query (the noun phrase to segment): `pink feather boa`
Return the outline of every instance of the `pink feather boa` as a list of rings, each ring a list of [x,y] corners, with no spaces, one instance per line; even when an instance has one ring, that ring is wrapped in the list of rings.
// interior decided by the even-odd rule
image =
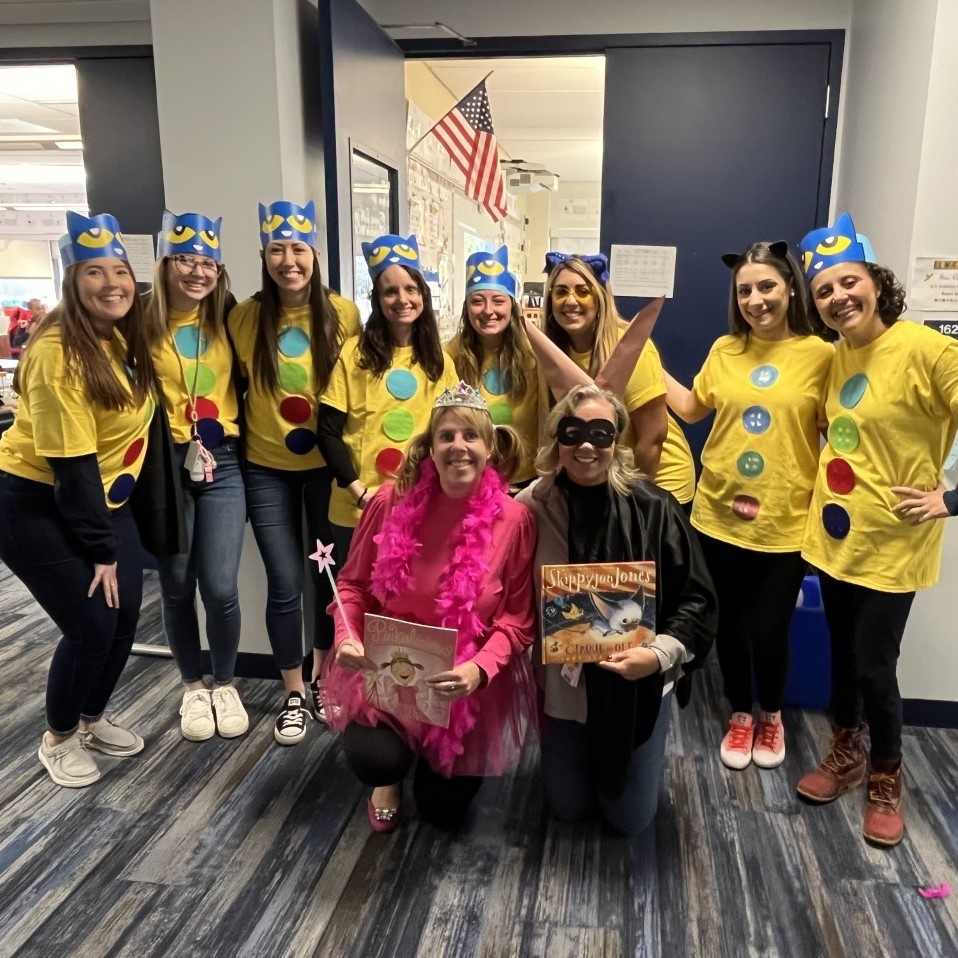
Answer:
[[[493,528],[502,511],[502,498],[508,485],[493,467],[486,467],[453,541],[451,560],[440,577],[436,605],[443,627],[454,628],[458,631],[456,665],[471,660],[479,649],[485,626],[474,611],[488,572],[486,554],[492,542]],[[411,563],[421,547],[417,534],[428,514],[430,503],[441,493],[438,472],[432,458],[422,463],[419,481],[391,510],[380,533],[373,539],[380,545],[371,573],[371,590],[381,604],[411,586]],[[427,726],[422,741],[422,752],[435,770],[449,778],[456,758],[464,752],[463,739],[476,725],[480,702],[474,694],[452,703],[449,727]]]

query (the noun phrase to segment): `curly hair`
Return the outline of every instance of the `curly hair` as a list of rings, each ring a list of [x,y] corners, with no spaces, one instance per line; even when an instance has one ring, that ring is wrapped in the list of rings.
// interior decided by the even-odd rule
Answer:
[[[561,468],[559,458],[559,444],[557,438],[558,423],[565,416],[574,415],[579,405],[588,400],[604,400],[613,407],[615,417],[616,441],[613,458],[609,467],[608,478],[609,485],[618,493],[626,496],[636,481],[643,477],[643,473],[636,468],[631,450],[625,445],[619,443],[618,439],[628,425],[629,418],[623,402],[613,393],[594,384],[575,386],[549,413],[545,425],[548,442],[539,451],[536,461],[537,472],[541,476],[556,476]]]
[[[904,288],[895,275],[890,269],[873,263],[862,262],[858,263],[866,272],[873,282],[876,292],[876,311],[884,326],[891,326],[898,320],[907,307]],[[810,299],[810,313],[819,316],[813,295]]]

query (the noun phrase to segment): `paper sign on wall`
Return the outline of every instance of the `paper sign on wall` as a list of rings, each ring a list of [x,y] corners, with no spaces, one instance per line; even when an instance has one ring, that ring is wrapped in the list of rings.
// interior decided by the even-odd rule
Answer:
[[[138,283],[152,283],[153,271],[155,260],[154,237],[150,234],[131,234],[123,233],[123,243],[128,255],[128,261]]]
[[[949,257],[915,257],[912,282],[908,297],[908,305],[911,309],[931,311],[958,311],[958,255]]]
[[[614,295],[632,297],[657,297],[663,295],[671,299],[673,294],[675,267],[677,249],[673,246],[648,246],[613,244],[611,248],[610,269],[610,282]]]

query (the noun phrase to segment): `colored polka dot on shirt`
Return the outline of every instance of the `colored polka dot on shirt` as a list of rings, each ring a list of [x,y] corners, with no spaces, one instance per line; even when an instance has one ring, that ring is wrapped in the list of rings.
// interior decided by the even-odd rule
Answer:
[[[122,465],[127,468],[134,464],[142,452],[146,441],[141,437],[134,441],[127,450],[122,459]]]
[[[302,329],[295,327],[290,327],[279,334],[277,343],[279,351],[284,357],[295,358],[301,356],[309,349],[310,343],[308,334]]]
[[[732,511],[738,517],[746,521],[752,521],[758,516],[760,505],[759,501],[753,497],[745,495],[739,495],[734,498],[732,505]]]
[[[195,359],[205,353],[208,347],[208,341],[206,336],[200,332],[196,326],[187,326],[178,330],[173,336],[175,347],[182,357],[190,359]]]
[[[398,474],[403,462],[404,456],[401,450],[391,447],[380,451],[376,457],[375,462],[375,467],[378,474],[384,477],[392,477]]]
[[[203,396],[208,395],[216,386],[216,375],[212,367],[204,363],[197,363],[193,368],[186,371],[186,381],[188,392]]]
[[[851,453],[860,445],[860,435],[857,425],[849,416],[838,416],[830,423],[828,431],[828,441],[835,451],[841,453]]]
[[[853,490],[856,484],[855,474],[850,464],[843,459],[835,458],[828,462],[826,469],[826,482],[830,491],[839,495],[847,495]]]
[[[289,432],[285,438],[285,444],[287,448],[291,452],[298,455],[304,455],[310,452],[316,445],[316,436],[314,432],[305,428],[296,428]]]
[[[755,368],[751,373],[749,377],[751,384],[760,388],[767,388],[774,385],[779,377],[779,371],[775,366],[768,364],[764,364]]]
[[[494,425],[511,425],[513,421],[513,408],[506,402],[497,402],[490,404],[489,409],[490,416]]]
[[[214,449],[221,444],[225,436],[225,431],[222,425],[218,420],[206,418],[207,419],[200,419],[196,424],[196,429],[203,444],[208,449]]]
[[[132,493],[135,486],[136,481],[133,475],[124,472],[115,479],[107,493],[107,497],[111,503],[119,505],[126,501]]]
[[[418,383],[415,376],[408,370],[399,369],[390,371],[385,378],[385,384],[388,392],[395,398],[401,400],[406,400],[414,396],[418,388]]]
[[[844,539],[850,532],[850,517],[846,509],[835,503],[828,503],[822,509],[822,523],[827,534],[835,539]]]
[[[308,399],[302,396],[292,396],[284,399],[280,405],[280,415],[288,422],[296,424],[301,424],[307,422],[311,417],[313,413],[313,409],[311,404]]]
[[[219,411],[217,405],[209,399],[202,397],[197,397],[195,405],[195,410],[198,419],[217,419],[219,415]],[[188,402],[185,408],[185,414],[187,421],[192,421],[193,415],[193,405]]]
[[[754,478],[759,476],[764,471],[765,465],[764,459],[761,454],[755,451],[748,451],[743,453],[739,456],[736,464],[738,470],[741,475],[747,478]]]
[[[383,431],[388,438],[395,442],[403,442],[411,437],[414,426],[414,420],[412,415],[407,409],[394,409],[387,413],[383,420]]]
[[[847,380],[842,386],[839,393],[839,399],[840,403],[844,408],[849,409],[854,408],[862,399],[867,389],[868,383],[867,375],[860,373],[854,375]]]
[[[495,366],[486,371],[482,377],[482,385],[489,394],[495,396],[507,395],[511,386],[511,378],[508,372],[503,373],[499,367]]]
[[[743,427],[751,434],[761,434],[768,430],[771,424],[771,413],[764,407],[756,405],[747,408],[744,412],[742,418]]]
[[[307,369],[295,363],[280,363],[278,375],[280,385],[285,392],[292,393],[301,393],[306,391],[309,379],[309,373]]]

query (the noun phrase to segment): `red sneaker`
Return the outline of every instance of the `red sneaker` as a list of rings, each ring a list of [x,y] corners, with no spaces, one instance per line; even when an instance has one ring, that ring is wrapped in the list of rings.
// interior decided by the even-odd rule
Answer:
[[[720,755],[722,762],[728,767],[738,770],[746,768],[752,762],[752,754],[754,730],[753,718],[750,714],[742,712],[734,712],[730,718],[729,729],[721,744]]]
[[[770,769],[783,763],[785,756],[785,738],[780,712],[767,713],[762,711],[759,717],[751,756],[754,763],[761,768]]]

